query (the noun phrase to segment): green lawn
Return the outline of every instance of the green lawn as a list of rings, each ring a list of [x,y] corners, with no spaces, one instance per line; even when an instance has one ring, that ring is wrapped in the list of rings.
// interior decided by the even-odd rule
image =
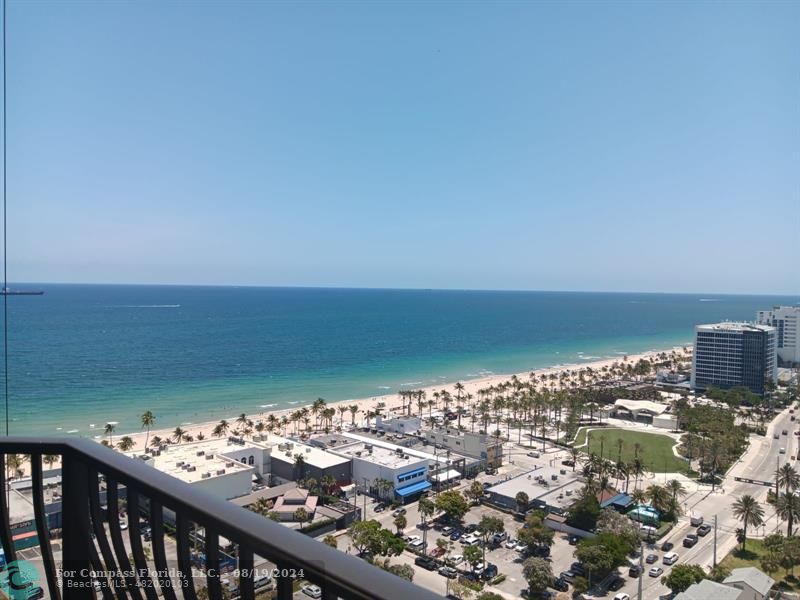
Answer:
[[[647,470],[654,473],[688,473],[689,469],[688,462],[674,455],[672,448],[676,441],[669,436],[614,428],[592,430],[589,435],[589,453],[601,454],[601,445],[604,458],[616,462],[620,456],[624,462],[630,462],[634,459],[636,450],[635,444],[639,443],[639,457]],[[582,429],[576,437],[575,445],[579,446],[586,441],[586,430]],[[623,439],[623,444],[621,454],[618,445],[618,439]],[[582,452],[587,452],[586,446],[579,448]]]
[[[720,565],[725,568],[730,570],[743,567],[753,567],[761,569],[760,563],[761,557],[767,553],[762,541],[755,539],[747,539],[746,551],[741,551],[741,546],[738,546],[721,561]],[[776,587],[786,590],[796,591],[800,590],[800,583],[796,577],[790,574],[784,569],[779,569],[778,571],[769,575],[776,581]]]

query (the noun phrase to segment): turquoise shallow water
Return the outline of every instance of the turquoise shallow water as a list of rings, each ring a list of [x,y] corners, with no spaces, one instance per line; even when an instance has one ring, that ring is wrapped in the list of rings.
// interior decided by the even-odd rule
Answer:
[[[588,360],[690,343],[694,324],[725,319],[754,319],[755,311],[776,304],[797,304],[798,297],[574,293],[145,286],[36,285],[47,293],[38,297],[9,297],[9,380],[12,435],[30,433],[92,435],[91,424],[119,421],[118,431],[138,431],[138,414],[152,409],[161,427],[225,417],[266,407],[286,408],[322,397],[333,400],[376,396],[411,387]]]

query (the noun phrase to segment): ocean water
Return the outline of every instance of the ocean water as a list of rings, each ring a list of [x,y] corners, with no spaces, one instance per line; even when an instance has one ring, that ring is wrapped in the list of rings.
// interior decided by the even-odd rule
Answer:
[[[694,324],[722,320],[752,320],[757,309],[798,302],[798,297],[605,293],[519,292],[160,286],[67,285],[41,284],[22,286],[43,289],[46,295],[9,297],[9,381],[11,434],[97,435],[107,421],[118,421],[118,432],[139,431],[139,415],[147,409],[155,412],[159,428],[232,417],[242,412],[256,412],[262,407],[289,408],[322,397],[330,401],[376,396],[404,389],[462,380],[493,373],[509,373],[691,343]]]

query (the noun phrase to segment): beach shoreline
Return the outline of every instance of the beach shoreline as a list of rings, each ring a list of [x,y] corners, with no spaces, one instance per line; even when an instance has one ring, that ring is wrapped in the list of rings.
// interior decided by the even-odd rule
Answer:
[[[683,346],[677,345],[664,349],[656,349],[633,354],[578,363],[561,364],[514,373],[489,375],[460,381],[463,386],[463,394],[471,394],[476,397],[479,390],[508,381],[515,376],[520,380],[528,381],[530,374],[534,373],[538,376],[556,374],[566,371],[576,372],[588,368],[598,370],[624,362],[634,363],[641,359],[648,359],[663,353],[667,353],[692,347],[688,344]],[[333,422],[335,427],[341,420],[348,425],[352,420],[350,410],[340,414],[338,408],[342,406],[358,406],[355,421],[357,425],[365,422],[367,413],[376,410],[379,404],[383,402],[383,413],[388,416],[402,410],[403,402],[397,392],[365,398],[358,398],[326,402],[325,407],[337,409]],[[112,433],[115,446],[125,436],[130,437],[134,444],[130,451],[141,451],[147,438],[173,439],[174,428],[159,428],[156,414],[156,423],[149,433],[143,428],[139,431],[128,432],[122,431]],[[283,407],[253,413],[244,413],[251,422],[266,421],[272,414],[278,420],[304,408],[311,408],[312,402]],[[213,437],[213,432],[219,421],[204,421],[180,427],[196,440],[200,433],[207,439]],[[426,392],[426,399],[433,399],[433,392],[446,390],[455,396],[456,381],[417,388]],[[233,430],[236,426],[237,414],[232,414],[226,419]],[[105,435],[95,435],[91,437],[98,442],[109,437]],[[412,406],[412,413],[416,410],[416,406]]]

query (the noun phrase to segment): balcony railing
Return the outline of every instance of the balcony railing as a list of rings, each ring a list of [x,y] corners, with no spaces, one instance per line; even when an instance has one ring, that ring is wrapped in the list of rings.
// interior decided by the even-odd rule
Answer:
[[[224,501],[142,463],[89,440],[48,438],[1,438],[0,442],[0,540],[8,563],[16,559],[10,526],[6,474],[6,457],[11,454],[30,456],[34,517],[47,589],[52,600],[101,597],[105,600],[178,600],[197,600],[199,596],[222,600],[225,575],[221,573],[221,537],[234,545],[238,594],[242,600],[254,600],[256,593],[253,574],[255,556],[274,564],[273,593],[278,600],[289,600],[295,595],[294,582],[299,576],[320,588],[323,600],[346,599],[423,600],[442,598],[405,580],[254,513]],[[45,508],[42,459],[46,455],[59,455],[62,462],[61,494],[62,500],[61,563],[56,565]],[[149,524],[153,557],[149,561],[143,546],[140,516]],[[120,519],[123,494],[129,515],[126,547]],[[167,531],[174,534],[174,545],[167,543]],[[198,568],[197,557],[202,554],[202,564]],[[168,547],[175,564],[168,559]]]

